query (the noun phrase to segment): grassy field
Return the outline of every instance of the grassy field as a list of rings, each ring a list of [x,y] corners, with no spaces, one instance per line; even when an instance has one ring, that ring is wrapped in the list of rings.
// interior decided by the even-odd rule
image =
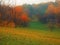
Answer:
[[[49,29],[48,24],[44,24],[40,22],[30,22],[29,24],[29,28],[32,29],[36,29],[46,31],[50,30],[50,27]],[[57,31],[56,30],[59,32],[60,32],[60,28],[58,28],[54,27],[53,31]]]
[[[0,45],[60,45],[60,32],[56,32],[55,30],[55,32],[53,31],[54,32],[40,30],[35,30],[27,28],[10,28],[4,27],[0,27]]]
[[[33,23],[35,22],[33,22],[28,25],[31,25],[27,28],[21,28],[23,27],[18,28],[20,27],[14,28],[4,27],[0,27],[0,45],[60,45],[60,29],[54,28],[55,29],[51,32],[47,26],[46,24],[42,24],[38,22]]]

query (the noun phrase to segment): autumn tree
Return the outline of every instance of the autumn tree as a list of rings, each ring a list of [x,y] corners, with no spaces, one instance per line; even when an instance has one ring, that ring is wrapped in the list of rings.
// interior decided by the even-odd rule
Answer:
[[[23,12],[23,7],[21,6],[17,6],[13,8],[15,9],[13,11],[14,15],[13,18],[14,16],[14,20],[13,20],[16,26],[17,28],[17,26],[21,26],[21,16]]]
[[[47,15],[48,25],[51,31],[53,30],[56,23],[56,14],[55,11],[56,13],[55,9],[56,9],[54,5],[52,4],[54,3],[50,3],[47,9],[46,13]]]
[[[21,19],[22,23],[21,23],[23,27],[27,27],[29,22],[29,18],[27,13],[23,12],[22,16],[21,14]]]

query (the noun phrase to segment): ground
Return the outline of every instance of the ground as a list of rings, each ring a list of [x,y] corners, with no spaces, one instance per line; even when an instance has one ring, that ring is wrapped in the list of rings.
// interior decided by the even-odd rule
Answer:
[[[42,30],[37,29],[39,30],[35,29],[23,28],[10,28],[4,27],[0,27],[0,45],[60,45],[60,32],[58,31],[54,31],[52,32],[44,30],[46,31]]]

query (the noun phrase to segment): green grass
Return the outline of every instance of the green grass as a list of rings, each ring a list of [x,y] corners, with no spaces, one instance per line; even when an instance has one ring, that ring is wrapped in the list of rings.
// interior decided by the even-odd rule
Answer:
[[[15,28],[5,27],[0,27],[0,45],[60,45],[60,29],[56,28],[53,28],[55,29],[51,32],[47,26],[47,24],[42,24],[39,22],[32,22],[28,25],[31,25],[27,28],[19,27]]]
[[[46,28],[45,24],[41,24],[40,22],[31,22],[30,24],[30,28],[35,29],[41,29],[45,30],[47,27]]]
[[[47,29],[47,31],[51,29],[48,27],[48,24],[43,24],[40,22],[30,22],[29,24],[29,28],[33,29],[44,30],[46,31]],[[54,28],[53,31],[57,31],[56,30],[60,31],[60,28]]]
[[[60,45],[60,33],[55,31],[55,32],[46,31],[40,30],[35,30],[27,28],[10,28],[4,27],[0,27],[0,45]],[[21,33],[23,34],[20,34]],[[27,34],[28,34],[28,35],[27,36]],[[31,35],[32,35],[32,36],[31,37]]]

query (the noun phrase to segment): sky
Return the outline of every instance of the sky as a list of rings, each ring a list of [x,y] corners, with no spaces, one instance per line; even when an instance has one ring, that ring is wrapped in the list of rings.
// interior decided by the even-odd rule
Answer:
[[[16,5],[20,5],[27,4],[37,4],[45,2],[50,2],[50,1],[54,2],[56,0],[9,0],[11,1],[7,0],[2,0],[6,3],[4,4],[11,4],[11,5],[15,4],[16,1]]]

